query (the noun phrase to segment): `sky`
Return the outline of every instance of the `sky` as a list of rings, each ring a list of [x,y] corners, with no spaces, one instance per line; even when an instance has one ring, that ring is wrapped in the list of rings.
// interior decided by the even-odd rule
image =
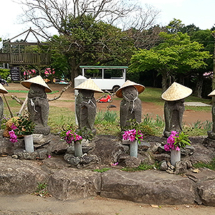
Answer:
[[[213,11],[215,7],[215,0],[139,0],[142,5],[148,4],[154,7],[161,12],[157,20],[157,24],[166,25],[175,18],[181,20],[184,25],[194,24],[201,29],[210,29],[215,23],[215,12]],[[29,29],[32,26],[29,24],[19,24],[19,19],[18,17],[22,12],[21,6],[11,0],[2,0],[1,4],[0,21],[0,38],[5,39],[12,38],[17,35]]]

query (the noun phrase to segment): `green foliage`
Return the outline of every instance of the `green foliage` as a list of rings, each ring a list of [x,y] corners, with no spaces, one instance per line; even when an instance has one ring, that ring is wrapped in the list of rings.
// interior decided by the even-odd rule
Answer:
[[[195,164],[193,164],[193,167],[198,168],[207,168],[213,170],[215,170],[215,158],[213,158],[211,162],[207,163],[199,162]]]
[[[47,188],[47,184],[45,183],[38,183],[36,190],[34,194],[38,195],[42,197],[46,197],[48,194]]]
[[[178,137],[173,138],[175,139],[174,145],[179,147],[180,148],[184,148],[187,146],[185,145],[190,145],[190,141],[191,142],[188,137],[188,135],[185,135],[183,131],[180,133],[179,133]]]
[[[134,168],[131,168],[127,167],[120,169],[123,171],[133,172],[138,171],[143,171],[153,169],[158,169],[159,167],[158,168],[158,163],[152,164],[152,165],[145,163],[140,164],[138,167]]]
[[[164,77],[166,78],[170,76],[174,77],[178,74],[185,74],[192,70],[205,67],[206,66],[205,59],[212,58],[208,51],[202,51],[203,45],[196,42],[191,42],[190,37],[186,34],[179,32],[175,34],[169,34],[164,32],[160,32],[159,36],[164,41],[157,46],[149,50],[143,49],[138,51],[133,55],[131,59],[129,68],[129,72],[142,72],[151,70],[155,70]]]
[[[96,116],[95,123],[95,124],[99,124],[105,122],[105,123],[109,122],[107,123],[112,123],[112,124],[116,121],[118,116],[116,112],[107,110],[108,111],[102,112],[104,111],[99,111]]]
[[[10,73],[10,69],[0,69],[0,74],[1,78],[7,80],[7,76],[8,77]]]
[[[33,133],[35,127],[35,123],[34,123],[26,116],[21,116],[15,121],[14,122],[15,126],[16,124],[17,129],[14,130],[15,134],[19,136],[26,135],[34,134]]]
[[[97,172],[101,172],[102,173],[107,171],[111,169],[112,168],[103,168],[101,169],[95,169],[92,171]]]

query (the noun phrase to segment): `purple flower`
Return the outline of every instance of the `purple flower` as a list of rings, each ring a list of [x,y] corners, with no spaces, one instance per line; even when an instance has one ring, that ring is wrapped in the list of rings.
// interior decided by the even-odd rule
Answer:
[[[10,141],[14,143],[17,142],[17,136],[16,136],[14,131],[12,129],[10,132],[9,130],[10,140]]]
[[[12,131],[13,130],[17,129],[17,128],[14,124],[14,122],[11,126]]]

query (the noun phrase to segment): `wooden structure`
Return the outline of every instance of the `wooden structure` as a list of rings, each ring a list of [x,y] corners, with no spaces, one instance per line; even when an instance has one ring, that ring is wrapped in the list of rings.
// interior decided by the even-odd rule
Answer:
[[[36,46],[41,47],[48,44],[44,43],[41,43],[38,38],[37,35],[38,35],[46,39],[46,38],[39,34],[35,31],[30,28],[30,29],[14,37],[13,38],[3,42],[2,54],[1,52],[0,55],[0,63],[9,63],[10,67],[15,66],[24,66],[22,67],[29,65],[41,66],[45,66],[50,64],[50,54],[46,53],[36,53],[28,52],[27,50],[27,46],[38,45]],[[27,39],[30,33],[34,35],[37,40],[37,42],[27,42]],[[21,42],[12,42],[14,39],[24,34],[27,33],[25,39],[20,41]]]

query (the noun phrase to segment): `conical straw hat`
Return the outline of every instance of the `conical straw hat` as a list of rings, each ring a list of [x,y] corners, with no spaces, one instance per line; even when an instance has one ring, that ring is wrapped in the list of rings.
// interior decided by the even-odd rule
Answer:
[[[4,88],[2,84],[0,82],[0,93],[8,93],[8,91]]]
[[[210,96],[212,96],[210,97],[215,96],[215,90],[214,90],[209,94],[207,95]]]
[[[122,91],[122,89],[130,86],[134,86],[137,90],[139,94],[143,92],[145,89],[146,88],[142,85],[136,83],[129,80],[127,80],[116,92],[116,96],[120,98],[123,98]]]
[[[162,95],[162,98],[166,101],[174,101],[182,99],[187,97],[192,93],[192,89],[189,88],[182,85],[178,83],[174,82]]]
[[[80,89],[95,91],[93,92],[98,92],[103,93],[103,91],[97,86],[93,80],[89,78],[88,80],[87,78],[87,80],[76,87],[73,89],[78,90],[82,90]]]
[[[27,80],[26,81],[22,81],[21,84],[25,87],[29,89],[30,89],[31,84],[37,84],[41,86],[45,87],[45,92],[52,92],[52,91],[45,82],[40,75],[39,75],[35,77]]]

